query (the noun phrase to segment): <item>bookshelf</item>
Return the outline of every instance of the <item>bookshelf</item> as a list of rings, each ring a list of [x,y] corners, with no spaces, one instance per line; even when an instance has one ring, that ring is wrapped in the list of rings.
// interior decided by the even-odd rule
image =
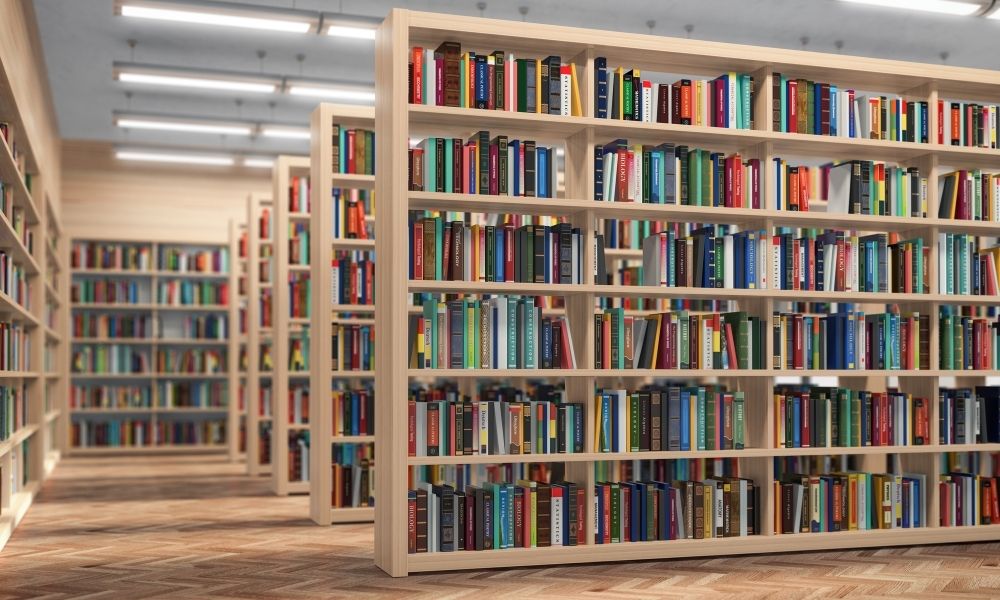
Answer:
[[[346,232],[334,231],[336,203],[344,200],[331,198],[331,190],[337,188],[343,193],[352,189],[373,190],[375,183],[374,175],[342,173],[333,169],[332,133],[334,126],[374,130],[374,109],[369,107],[346,106],[323,103],[313,111],[311,122],[312,132],[311,164],[312,195],[312,287],[314,309],[311,316],[313,334],[311,356],[313,361],[310,384],[312,391],[329,389],[333,386],[349,389],[371,384],[373,379],[371,372],[333,370],[334,358],[330,341],[336,325],[372,325],[373,305],[356,307],[344,306],[333,297],[334,284],[331,266],[336,257],[348,255],[361,261],[369,258],[374,248],[374,239],[348,238]],[[333,452],[337,446],[343,451],[374,442],[374,435],[346,436],[333,430],[334,410],[332,397],[315,393],[311,397],[311,408],[310,515],[314,522],[324,525],[341,522],[370,521],[374,519],[374,507],[333,507],[332,497],[335,491]],[[374,216],[367,212],[366,227],[370,229]]]
[[[39,121],[32,115],[22,112],[24,96],[12,87],[16,84],[4,74],[0,74],[0,179],[0,249],[6,262],[5,277],[19,282],[0,292],[0,321],[10,334],[16,329],[21,341],[11,343],[6,352],[17,346],[23,362],[0,371],[0,384],[4,389],[0,407],[0,539],[1,550],[26,514],[41,486],[65,452],[64,434],[68,417],[64,400],[66,389],[66,274],[63,268],[67,248],[58,212],[58,191],[45,185],[51,168],[58,183],[58,165],[44,165],[45,145],[42,139],[29,137],[29,131],[38,131]]]
[[[231,428],[237,417],[229,391],[236,381],[234,320],[236,273],[233,263],[236,253],[236,239],[232,238],[223,244],[215,241],[72,238],[70,268],[74,293],[71,304],[73,331],[70,364],[70,451],[74,454],[153,452],[223,452],[234,457],[239,435]]]
[[[1000,526],[938,527],[939,504],[936,484],[927,487],[927,527],[786,535],[775,535],[774,457],[831,455],[854,456],[862,469],[882,473],[893,455],[904,472],[917,473],[936,483],[942,455],[947,452],[997,452],[998,444],[941,445],[937,434],[939,385],[982,384],[995,373],[939,370],[937,311],[943,305],[996,306],[996,297],[898,293],[864,293],[595,285],[589,273],[582,284],[499,283],[467,281],[411,281],[408,277],[408,210],[487,212],[565,217],[585,234],[582,265],[594,265],[594,225],[606,219],[641,219],[670,222],[730,224],[773,232],[775,227],[837,228],[901,233],[931,241],[930,288],[937,291],[936,235],[943,231],[995,237],[1000,231],[996,223],[936,219],[938,179],[946,167],[996,169],[1000,150],[907,142],[786,133],[772,130],[772,77],[775,72],[928,101],[933,108],[939,98],[1000,101],[999,72],[805,52],[395,10],[381,24],[376,44],[376,111],[379,217],[376,223],[376,250],[383,262],[375,280],[380,296],[376,311],[377,448],[379,510],[375,522],[375,564],[394,577],[416,572],[900,545],[1000,539]],[[504,464],[539,461],[565,464],[565,478],[585,489],[585,508],[595,506],[595,462],[738,456],[740,476],[752,478],[761,491],[760,535],[715,539],[620,543],[605,547],[595,543],[593,518],[584,518],[585,542],[577,546],[408,554],[408,480],[412,466]],[[765,333],[773,329],[772,311],[790,302],[852,302],[860,310],[884,310],[886,304],[930,315],[930,371],[645,370],[617,371],[594,369],[594,307],[599,298],[723,299],[766,321]],[[648,145],[668,142],[742,154],[770,166],[772,157],[878,160],[919,167],[928,180],[928,219],[841,214],[802,212],[593,201],[594,147],[617,138]],[[563,381],[569,399],[585,403],[585,451],[578,454],[408,457],[408,417],[404,402],[410,384],[419,376],[457,382],[526,377]],[[405,370],[411,294],[419,292],[439,294],[517,294],[564,297],[578,368],[550,370]],[[630,386],[665,378],[722,382],[746,392],[748,449],[735,451],[612,453],[594,452],[593,390],[619,382]],[[445,41],[460,42],[463,50],[492,51],[495,47],[533,58],[557,55],[578,68],[582,117],[408,104],[408,64],[412,46],[435,48]],[[786,377],[837,376],[841,385],[855,389],[884,389],[894,377],[900,389],[931,400],[929,446],[778,448],[774,440],[773,385]],[[478,130],[560,145],[565,149],[563,190],[554,199],[408,191],[408,147],[426,135],[466,137]],[[712,77],[732,71],[754,75],[753,130],[597,119],[593,89],[598,55],[617,66],[633,65],[651,71]],[[608,249],[607,260],[641,260],[641,252]],[[760,179],[764,191],[775,188],[776,174],[767,168]],[[770,367],[773,343],[769,334],[765,338],[765,365]],[[929,131],[937,132],[937,112],[929,112]]]
[[[228,340],[226,372],[228,376],[227,388],[228,396],[227,404],[228,412],[227,434],[228,452],[230,461],[237,462],[244,456],[246,447],[245,428],[246,407],[244,393],[245,375],[241,361],[245,348],[241,314],[245,301],[242,293],[244,277],[245,259],[241,251],[241,240],[246,228],[230,220],[229,227],[229,284],[230,298],[228,304]]]
[[[272,376],[273,397],[272,454],[271,485],[276,495],[304,494],[309,492],[308,470],[302,462],[309,459],[308,448],[302,449],[302,444],[311,441],[311,419],[305,418],[308,413],[308,402],[299,404],[300,416],[290,415],[290,404],[294,395],[298,393],[298,402],[309,390],[309,368],[293,373],[289,366],[293,343],[304,341],[308,352],[309,317],[291,317],[292,303],[289,280],[303,281],[310,274],[308,261],[299,260],[292,264],[290,229],[309,232],[310,216],[308,210],[291,211],[290,206],[292,199],[291,184],[298,178],[308,178],[310,174],[310,162],[308,157],[282,156],[277,158],[273,171],[274,255],[273,324],[272,352],[274,368]],[[305,477],[297,480],[291,477],[290,447],[293,443],[301,453],[298,464]],[[307,195],[300,199],[306,203],[309,199]]]
[[[272,384],[272,370],[262,368],[262,354],[270,355],[270,345],[273,338],[270,324],[273,311],[264,299],[273,297],[273,206],[270,198],[252,193],[247,202],[248,241],[247,334],[247,361],[246,395],[247,399],[247,473],[252,476],[270,475],[272,466],[271,455],[272,401],[268,400]],[[265,314],[269,318],[265,325]],[[269,274],[265,279],[263,273]]]

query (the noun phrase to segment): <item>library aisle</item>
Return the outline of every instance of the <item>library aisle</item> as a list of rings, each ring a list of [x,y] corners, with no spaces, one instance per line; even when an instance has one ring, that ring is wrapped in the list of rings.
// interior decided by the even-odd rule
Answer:
[[[112,598],[279,598],[386,597],[633,598],[710,596],[743,598],[876,596],[881,597],[986,599],[1000,597],[1000,542],[683,560],[508,570],[467,571],[389,578],[373,564],[372,524],[337,524],[330,529],[316,527],[307,517],[308,497],[272,495],[267,478],[246,476],[244,466],[228,462],[224,456],[148,455],[144,456],[72,457],[61,462],[4,550],[0,566],[0,598],[75,598],[91,594]]]

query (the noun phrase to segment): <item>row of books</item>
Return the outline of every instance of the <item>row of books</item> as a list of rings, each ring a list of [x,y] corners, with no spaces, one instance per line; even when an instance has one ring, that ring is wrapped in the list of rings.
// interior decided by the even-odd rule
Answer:
[[[334,208],[332,230],[334,239],[371,239],[374,235],[373,223],[368,222],[367,215],[374,215],[374,192],[370,190],[334,188],[331,193]]]
[[[408,150],[408,166],[409,190],[416,191],[549,198],[555,197],[556,187],[555,148],[538,145],[532,140],[509,139],[505,134],[491,137],[488,131],[480,130],[465,140],[457,138],[427,137]]]
[[[938,271],[939,293],[951,295],[1000,295],[1000,284],[998,284],[998,264],[1000,257],[1000,246],[982,247],[978,238],[971,234],[947,233],[938,233]]]
[[[497,281],[576,284],[583,283],[583,251],[584,241],[582,232],[568,223],[561,223],[553,226],[525,225],[517,228],[511,223],[484,226],[458,221],[447,222],[441,217],[411,218],[410,225],[411,252],[409,268],[413,279],[469,281]]]
[[[147,288],[135,280],[117,279],[79,279],[72,281],[70,299],[74,303],[104,303],[127,304],[138,304],[148,301]]]
[[[130,345],[110,344],[100,345],[79,345],[73,348],[71,363],[73,373],[137,374],[150,372],[150,358],[148,350]]]
[[[28,226],[25,208],[16,206],[12,206],[12,203],[6,203],[10,208],[9,214],[5,206],[3,212],[9,215],[11,226],[24,247],[30,255],[34,255],[34,230]],[[55,243],[50,237],[50,245],[49,250],[54,253],[56,252]],[[3,195],[1,191],[0,195]]]
[[[825,315],[776,312],[773,317],[773,369],[894,370],[929,370],[930,315],[889,313],[867,314],[861,312],[847,311]]]
[[[741,537],[761,534],[760,520],[763,509],[760,496],[760,487],[751,479],[732,477],[710,477],[700,481],[672,480],[598,482],[595,487],[595,543],[604,544],[634,542]]]
[[[225,340],[229,338],[228,315],[207,314],[209,315],[186,315],[180,322],[180,332],[182,337],[186,339],[207,340]]]
[[[158,283],[156,299],[160,305],[173,306],[217,306],[229,304],[229,282],[180,280],[175,281],[162,281]]]
[[[308,329],[303,329],[302,331],[293,333],[289,339],[289,347],[288,370],[295,372],[305,372],[309,371],[310,357],[309,332]]]
[[[826,212],[841,214],[856,214],[926,218],[928,214],[927,205],[928,201],[927,178],[921,176],[919,168],[891,166],[881,162],[861,160],[853,160],[826,165],[818,168],[823,192],[820,196],[828,201]],[[808,203],[804,206],[800,203],[797,210],[808,210]],[[800,176],[804,167],[798,167]],[[785,180],[779,179],[779,186]]]
[[[309,481],[310,469],[310,435],[308,430],[302,430],[300,431],[289,431],[287,440],[288,448],[288,459],[287,464],[289,482],[304,482]]]
[[[490,369],[521,368],[530,369],[577,368],[569,322],[565,317],[543,317],[541,308],[535,305],[535,297],[498,295],[479,299],[467,299],[444,302],[430,300],[424,301],[422,314],[410,315],[409,326],[410,368],[431,369],[443,368],[464,369]]]
[[[288,423],[296,425],[308,425],[310,421],[310,391],[308,385],[290,384],[289,387],[287,400],[288,414]]]
[[[262,288],[257,302],[259,303],[259,326],[262,328],[268,328],[272,327],[273,317],[273,301],[274,303],[273,290],[270,288]]]
[[[27,272],[24,267],[14,261],[13,256],[0,249],[0,292],[4,293],[17,304],[30,309],[31,305],[31,290],[27,283]]]
[[[220,445],[226,442],[226,420],[210,420],[184,421],[172,418],[168,421],[161,419],[155,423],[153,431],[154,444],[159,445]]]
[[[368,386],[354,389],[335,389],[331,391],[332,419],[332,436],[349,436],[374,435],[375,431],[374,418],[375,402],[373,390]]]
[[[27,399],[25,385],[8,385],[0,386],[0,441],[8,439],[20,428],[27,425]]]
[[[152,391],[150,385],[93,384],[75,383],[70,388],[69,403],[70,409],[109,409],[152,408]]]
[[[753,129],[754,123],[752,108],[755,94],[753,76],[729,71],[713,79],[681,79],[673,83],[657,83],[643,78],[640,69],[617,67],[609,70],[606,57],[596,57],[594,61],[595,79],[595,109],[599,118],[740,129]]]
[[[649,286],[674,287],[700,287],[738,289],[764,289],[768,287],[767,276],[767,247],[770,241],[765,230],[724,233],[713,225],[694,229],[682,226],[672,227],[668,225],[667,229],[643,239],[642,284]]]
[[[743,391],[732,391],[720,386],[687,386],[672,385],[632,391],[621,389],[599,389],[594,398],[595,451],[600,452],[628,452],[710,450],[740,450],[746,446],[745,420],[745,397]]]
[[[375,301],[374,281],[375,277],[375,262],[374,257],[365,257],[359,252],[351,252],[333,259],[331,268],[332,292],[332,302],[336,304],[359,305],[374,305]]]
[[[270,421],[258,422],[258,439],[257,458],[260,465],[271,465],[271,442],[272,438],[273,426]]]
[[[348,128],[334,122],[332,126],[331,138],[332,146],[332,167],[334,173],[347,174],[358,174],[373,175],[375,164],[375,132],[369,129],[357,128]]]
[[[835,230],[806,230],[798,233],[786,232],[772,236],[771,273],[776,289],[862,292],[929,293],[930,246],[925,244],[923,238],[899,240],[897,235],[881,233],[859,236],[854,233]]]
[[[162,381],[157,383],[158,407],[163,408],[219,408],[227,406],[227,383],[220,381],[197,381],[193,382],[185,381],[180,382]]]
[[[346,324],[333,325],[331,342],[332,350],[332,371],[371,371],[374,367],[374,325]]]
[[[970,171],[962,170],[944,174],[939,177],[939,218],[996,222],[1000,221],[1000,175],[983,172],[979,169]]]
[[[938,99],[938,143],[958,146],[992,148],[997,148],[997,133],[1000,128],[1000,118],[997,105],[986,105],[979,103],[946,101]]]
[[[272,228],[273,222],[271,209],[267,207],[261,207],[260,217],[258,217],[257,230],[258,239],[262,242],[268,242],[272,240]],[[261,248],[262,252],[264,248],[262,244]]]
[[[161,373],[196,374],[215,374],[224,372],[226,367],[226,352],[222,350],[205,348],[158,348],[156,355],[156,372]]]
[[[300,215],[309,214],[311,205],[311,184],[308,176],[291,176],[289,182],[288,209],[290,213]]]
[[[334,444],[332,451],[332,493],[331,504],[332,508],[365,507],[373,507],[375,503],[374,445],[370,444]]]
[[[311,289],[311,274],[307,272],[290,272],[288,278],[289,302],[289,316],[293,318],[309,318],[311,311],[311,302],[312,298]]]
[[[547,114],[582,116],[582,103],[575,63],[563,64],[559,56],[549,56],[543,59],[533,58],[516,58],[514,54],[499,49],[489,53],[463,52],[461,44],[455,41],[444,41],[435,49],[417,46],[410,49],[408,101],[412,104]]]
[[[272,409],[272,388],[268,382],[264,381],[259,387],[258,402],[258,416],[262,418],[269,418],[273,416]]]
[[[469,485],[460,491],[448,484],[436,485],[420,483],[408,492],[408,553],[443,552],[580,545],[586,543],[584,525],[587,513],[585,488],[573,483],[546,483],[528,480],[513,482],[485,483],[479,486]]]
[[[973,388],[950,389],[944,388],[939,390],[939,408],[940,444],[1000,443],[1000,389],[996,386],[977,386]]]
[[[72,318],[72,335],[76,338],[152,338],[157,336],[158,327],[158,321],[150,315],[134,314],[110,314],[74,311]]]
[[[70,424],[71,430],[71,446],[75,448],[106,447],[145,447],[152,444],[152,421],[148,418],[133,418],[107,419],[102,417],[98,419],[73,419]]]
[[[997,489],[1000,484],[1000,477],[992,477],[960,472],[952,472],[941,476],[938,483],[940,519],[938,524],[942,527],[989,525],[1000,524],[1000,494]]]
[[[89,242],[77,241],[72,244],[70,260],[72,269],[131,271],[150,271],[153,267],[152,257],[153,253],[151,246],[111,242]]]
[[[30,371],[32,366],[31,355],[31,340],[28,332],[21,324],[6,322],[0,322],[0,371],[12,371],[17,370]]]
[[[939,354],[940,368],[951,370],[987,370],[1000,368],[1000,322],[994,319],[956,314],[953,307],[941,307],[939,322]]]
[[[857,138],[928,143],[930,138],[928,105],[927,101],[908,101],[898,97],[857,95],[854,89],[843,89],[835,85],[794,78],[775,72],[772,76],[773,88],[772,131]]]
[[[158,269],[162,271],[184,273],[223,274],[230,272],[229,257],[229,250],[226,246],[211,249],[161,248],[158,257]]]
[[[928,520],[926,498],[927,487],[926,476],[922,474],[883,474],[863,472],[842,472],[814,475],[787,475],[773,484],[776,504],[775,533],[784,534],[927,527]]]
[[[475,399],[449,389],[410,389],[408,403],[409,426],[408,451],[410,456],[440,456],[579,453],[584,451],[583,404],[566,402],[565,391],[542,386],[533,391],[525,392],[511,388],[496,388],[484,390]]]
[[[289,256],[288,260],[290,265],[310,265],[310,232],[308,222],[296,221],[289,223],[289,235],[288,242]]]
[[[604,201],[703,206],[722,206],[732,208],[762,208],[760,159],[750,158],[745,160],[739,153],[728,154],[668,143],[655,145],[631,144],[625,139],[617,139],[594,148],[594,200]]]
[[[594,345],[595,369],[762,369],[765,362],[765,321],[744,312],[712,313],[697,314],[686,311],[657,313],[642,317],[626,316],[623,308],[610,308],[594,315],[595,325]]]
[[[851,447],[930,445],[930,403],[928,399],[897,391],[875,392],[838,387],[800,386],[777,386],[774,391],[775,421],[775,448]]]

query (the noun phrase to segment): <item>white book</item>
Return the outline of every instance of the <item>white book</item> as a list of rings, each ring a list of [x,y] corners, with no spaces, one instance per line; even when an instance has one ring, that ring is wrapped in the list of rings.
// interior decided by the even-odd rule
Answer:
[[[425,83],[424,96],[425,105],[436,106],[436,66],[433,49],[425,48],[424,51],[425,63],[426,63],[423,74]]]
[[[470,226],[463,227],[463,268],[462,279],[465,281],[472,281],[472,231]]]
[[[550,515],[551,521],[550,525],[551,537],[551,546],[559,546],[563,545],[563,497],[553,494],[551,500],[551,511]]]
[[[625,390],[613,390],[618,398],[618,416],[617,420],[618,426],[618,436],[619,446],[614,448],[613,451],[618,452],[628,451],[627,439],[628,433],[628,396]]]
[[[684,508],[684,502],[682,498],[685,495],[681,493],[677,493],[675,499],[674,514],[678,515],[677,522],[677,539],[685,539],[686,537],[684,513],[683,506]]]
[[[603,177],[604,191],[604,200],[614,202],[615,195],[617,190],[617,183],[616,178],[617,170],[618,154],[613,152],[604,153],[603,163],[604,171]]]
[[[701,321],[702,333],[701,337],[702,347],[702,364],[701,368],[706,369],[711,369],[713,364],[713,331],[708,319]],[[681,353],[674,353],[678,355]]]
[[[653,90],[652,85],[647,82],[643,82],[642,93],[642,101],[643,121],[650,123],[655,121],[653,113]]]
[[[507,438],[504,426],[505,420],[501,408],[501,402],[489,402],[492,412],[492,419],[495,424],[495,428],[491,432],[493,439],[493,443],[497,449],[497,453],[503,455],[507,454],[508,447],[505,441]]]
[[[758,276],[758,289],[769,289],[769,279],[767,275],[767,264],[768,236],[767,232],[761,232],[756,240],[757,246],[756,257],[757,261],[756,272]]]
[[[740,522],[739,535],[745,537],[748,535],[748,484],[746,479],[739,479],[739,510]]]
[[[805,509],[804,504],[805,490],[804,486],[798,483],[793,483],[793,499],[794,505],[793,526],[792,533],[800,533],[800,527],[802,512]]]
[[[779,250],[779,246],[776,242],[778,238],[775,236],[771,236],[770,250],[769,254],[771,258],[771,279],[773,289],[781,289],[781,258]]]
[[[726,235],[723,239],[723,245],[725,265],[724,274],[724,287],[732,290],[735,286],[735,270],[737,266],[735,263],[735,254],[734,239],[732,235]],[[742,269],[742,264],[738,266]]]
[[[565,69],[565,73],[561,68],[560,79],[560,115],[565,116],[569,116],[571,113],[571,76],[568,69]]]
[[[516,102],[517,100],[516,75],[515,69],[516,61],[513,53],[510,53],[507,58],[505,64],[507,89],[506,87],[507,96],[505,103],[506,110],[516,112],[517,108]]]
[[[829,171],[829,184],[827,198],[828,203],[827,208],[827,213],[840,214],[846,214],[850,212],[850,186],[853,167],[852,163],[842,163],[832,167]]]
[[[331,273],[332,285],[331,290],[333,301],[334,303],[338,303],[340,298],[340,290],[341,286],[340,277],[340,270],[339,265],[335,264],[331,268]]]
[[[573,341],[574,340],[570,326],[570,320],[565,317],[561,317],[562,328],[566,333],[567,339],[571,342],[567,344],[570,358],[570,368],[574,369],[577,368],[577,363]]]
[[[665,270],[660,262],[661,254],[660,249],[661,245],[660,235],[654,234],[643,240],[643,285],[650,286],[656,286],[665,285],[664,277],[665,275]]]

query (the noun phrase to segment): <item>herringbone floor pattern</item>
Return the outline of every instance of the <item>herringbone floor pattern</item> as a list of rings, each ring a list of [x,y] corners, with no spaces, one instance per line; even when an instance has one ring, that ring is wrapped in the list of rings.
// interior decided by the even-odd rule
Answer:
[[[372,565],[371,524],[318,527],[306,520],[307,499],[269,497],[264,481],[242,476],[242,467],[203,457],[73,458],[62,463],[0,557],[0,599],[104,598],[108,599],[189,598],[309,599],[314,598],[581,598],[802,598],[891,597],[912,599],[943,598],[1000,598],[1000,543],[619,564],[421,575],[403,579],[389,579]]]

